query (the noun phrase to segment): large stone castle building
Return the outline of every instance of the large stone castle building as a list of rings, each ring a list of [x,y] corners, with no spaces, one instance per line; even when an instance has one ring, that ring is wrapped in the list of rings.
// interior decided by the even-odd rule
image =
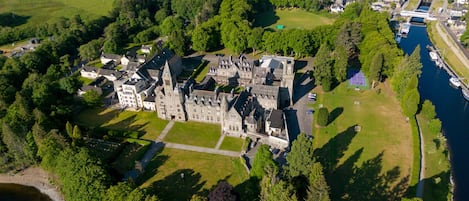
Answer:
[[[180,58],[165,49],[162,53],[152,58],[141,66],[134,74],[127,78],[114,81],[121,106],[139,108],[156,111],[159,118],[180,121],[194,121],[220,124],[222,134],[230,136],[243,137],[249,137],[257,141],[282,149],[289,146],[288,130],[285,116],[282,109],[290,105],[292,100],[294,72],[294,61],[292,57],[264,56],[259,60],[250,60],[242,55],[238,58],[228,57],[219,57],[218,66],[210,68],[203,82],[197,83],[191,78],[178,83],[177,78],[183,69]],[[239,86],[245,88],[239,93],[221,91],[222,86]]]

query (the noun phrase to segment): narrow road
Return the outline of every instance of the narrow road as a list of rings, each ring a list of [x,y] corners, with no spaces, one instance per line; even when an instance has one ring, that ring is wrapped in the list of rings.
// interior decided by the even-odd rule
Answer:
[[[420,166],[419,177],[419,181],[417,185],[416,197],[419,197],[423,199],[424,186],[425,170],[426,165],[425,164],[425,159],[424,140],[423,135],[420,128],[420,125],[417,118],[415,118],[418,129],[419,136],[420,154]]]
[[[157,139],[153,142],[152,142],[151,146],[140,160],[142,168],[142,169],[146,169],[145,168],[157,152],[164,147],[164,143],[162,141],[174,124],[174,121],[170,121],[165,127]],[[135,168],[133,168],[133,169],[127,172],[124,176],[124,180],[126,180],[129,178],[131,178],[135,180],[138,176],[139,175],[139,171]]]

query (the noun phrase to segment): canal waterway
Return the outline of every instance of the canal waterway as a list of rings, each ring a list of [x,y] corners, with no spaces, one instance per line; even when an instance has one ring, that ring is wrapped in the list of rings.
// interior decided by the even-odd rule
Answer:
[[[469,160],[467,160],[469,153],[469,103],[462,96],[460,89],[456,89],[449,85],[450,76],[445,70],[438,68],[430,58],[425,47],[428,45],[432,45],[427,34],[426,27],[422,26],[412,26],[406,39],[402,38],[400,45],[406,54],[411,54],[418,44],[421,48],[421,61],[423,65],[422,74],[419,80],[419,90],[422,100],[428,99],[435,105],[438,118],[442,121],[442,133],[446,136],[448,145],[450,150],[452,171],[455,188],[454,197],[456,201],[461,201],[469,199],[469,170]]]
[[[51,200],[47,195],[43,194],[37,189],[33,187],[20,185],[16,184],[8,184],[0,183],[0,200],[3,201],[51,201]]]

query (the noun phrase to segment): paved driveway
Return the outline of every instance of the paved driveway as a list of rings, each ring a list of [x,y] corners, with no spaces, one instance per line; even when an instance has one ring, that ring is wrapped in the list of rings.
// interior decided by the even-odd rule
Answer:
[[[287,125],[289,129],[290,135],[290,140],[292,141],[296,138],[299,133],[304,133],[308,136],[312,136],[312,128],[313,114],[307,111],[313,109],[308,106],[309,103],[312,103],[307,96],[310,91],[314,88],[314,80],[310,78],[306,73],[297,79],[295,83],[294,90],[294,104],[291,108],[286,110]]]

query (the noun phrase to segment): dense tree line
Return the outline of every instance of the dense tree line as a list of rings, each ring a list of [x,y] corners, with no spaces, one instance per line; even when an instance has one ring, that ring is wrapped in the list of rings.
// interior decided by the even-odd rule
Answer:
[[[270,0],[271,3],[276,7],[285,8],[289,8],[294,7],[312,11],[317,11],[333,3],[333,1],[312,0],[311,0]]]

